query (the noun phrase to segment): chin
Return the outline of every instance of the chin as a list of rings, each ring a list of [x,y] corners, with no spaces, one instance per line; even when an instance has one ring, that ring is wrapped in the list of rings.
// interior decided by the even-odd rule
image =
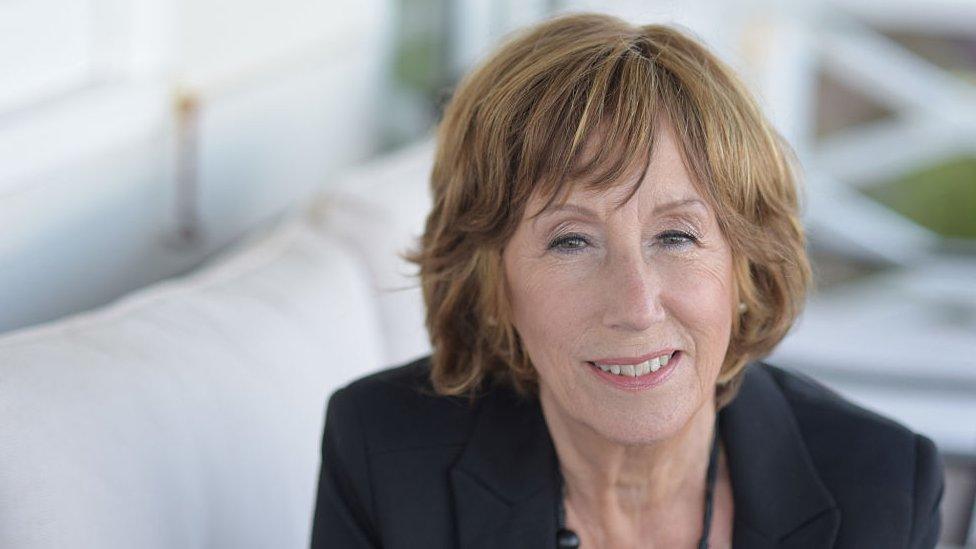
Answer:
[[[629,421],[619,421],[619,415],[601,414],[595,417],[579,418],[592,429],[604,438],[614,443],[629,446],[647,445],[671,438],[680,432],[692,418],[693,411],[685,410],[686,406],[679,405],[662,410],[652,409],[642,410],[637,417]]]
[[[583,389],[563,403],[564,410],[578,422],[584,424],[604,438],[615,443],[629,446],[646,445],[671,438],[680,433],[694,417],[704,401],[697,383],[686,369],[675,373],[666,386],[660,386],[642,395],[620,394],[615,390],[608,392],[604,387],[580,384],[576,387]],[[582,406],[578,405],[582,402],[587,402]]]

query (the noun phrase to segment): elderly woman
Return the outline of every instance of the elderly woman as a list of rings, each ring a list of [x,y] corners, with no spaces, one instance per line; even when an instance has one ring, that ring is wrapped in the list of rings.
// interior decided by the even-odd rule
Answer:
[[[759,361],[783,338],[801,311],[810,277],[798,207],[796,175],[787,148],[730,69],[691,37],[662,25],[633,26],[613,17],[583,14],[553,19],[514,37],[462,82],[444,113],[431,180],[434,201],[415,260],[419,265],[433,351],[429,357],[367,377],[333,394],[328,407],[312,540],[313,548],[415,548],[934,547],[939,534],[943,472],[932,441],[850,403],[810,379]]]

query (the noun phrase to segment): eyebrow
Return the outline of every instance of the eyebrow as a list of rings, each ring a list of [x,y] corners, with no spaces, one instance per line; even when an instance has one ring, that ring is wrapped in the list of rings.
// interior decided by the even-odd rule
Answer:
[[[594,211],[584,206],[572,203],[566,203],[558,206],[552,206],[544,210],[537,215],[540,217],[564,211],[570,212],[585,217],[596,218],[600,217]],[[655,215],[668,211],[681,208],[687,206],[696,205],[702,208],[706,208],[705,204],[700,199],[694,198],[684,198],[658,205],[653,209],[652,214]]]

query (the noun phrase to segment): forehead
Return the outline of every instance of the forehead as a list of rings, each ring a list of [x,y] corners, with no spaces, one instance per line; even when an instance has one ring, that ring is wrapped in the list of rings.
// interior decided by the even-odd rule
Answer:
[[[548,197],[535,193],[530,203],[529,216],[534,217],[579,206],[601,210],[604,214],[633,202],[638,202],[642,208],[650,208],[656,211],[666,206],[670,208],[685,206],[708,208],[685,165],[679,146],[670,127],[662,124],[655,133],[650,158],[644,163],[635,162],[630,170],[621,178],[611,181],[567,180]]]

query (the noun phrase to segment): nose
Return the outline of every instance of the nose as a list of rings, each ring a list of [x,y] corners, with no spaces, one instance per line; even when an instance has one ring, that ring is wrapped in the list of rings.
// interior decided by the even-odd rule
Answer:
[[[665,312],[661,300],[662,285],[660,281],[660,275],[652,271],[639,253],[621,255],[606,263],[602,273],[604,303],[603,322],[606,327],[618,330],[633,331],[644,331],[665,318]]]

